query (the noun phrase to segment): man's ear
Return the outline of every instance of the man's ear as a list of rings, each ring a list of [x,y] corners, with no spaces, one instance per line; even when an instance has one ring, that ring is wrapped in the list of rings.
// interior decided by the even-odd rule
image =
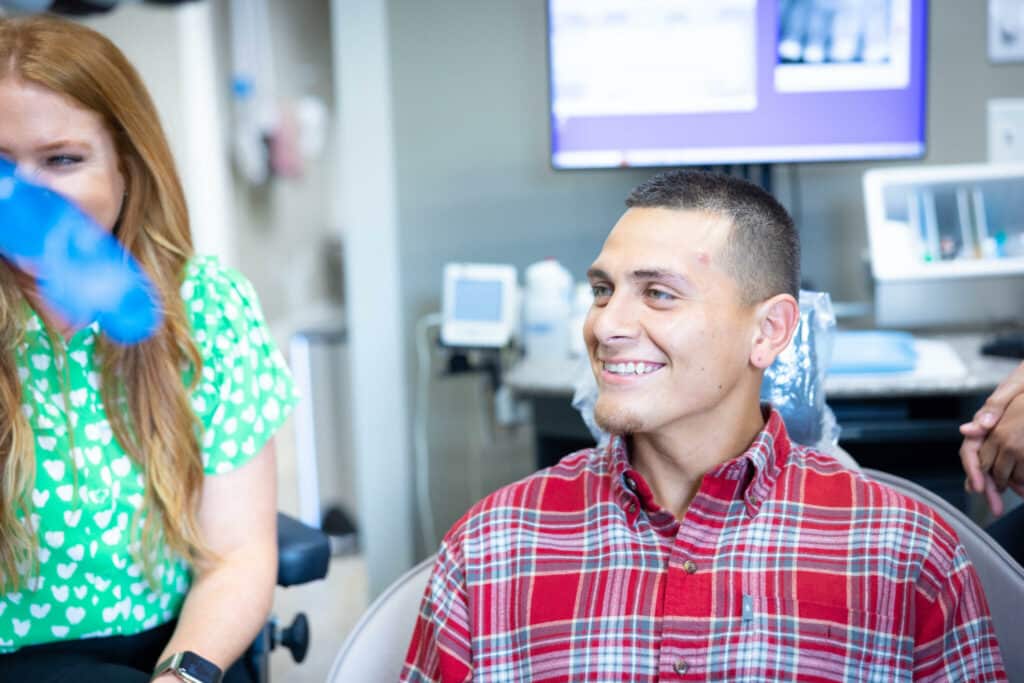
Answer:
[[[799,320],[799,306],[794,297],[788,294],[779,294],[759,304],[755,314],[756,327],[753,336],[750,357],[750,363],[761,370],[770,366],[778,355],[788,346]]]

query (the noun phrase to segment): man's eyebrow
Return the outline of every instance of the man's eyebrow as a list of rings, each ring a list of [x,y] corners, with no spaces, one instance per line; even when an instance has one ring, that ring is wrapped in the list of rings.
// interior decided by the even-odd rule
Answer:
[[[634,270],[630,276],[633,281],[637,281],[658,280],[684,289],[693,288],[693,283],[690,279],[679,273],[668,269],[656,268],[644,269]]]
[[[634,282],[640,282],[654,280],[664,282],[680,289],[691,289],[695,286],[692,281],[684,275],[673,270],[662,268],[646,268],[633,270],[628,277]],[[591,267],[587,272],[587,279],[593,281],[612,280],[611,276],[604,270],[598,267]]]

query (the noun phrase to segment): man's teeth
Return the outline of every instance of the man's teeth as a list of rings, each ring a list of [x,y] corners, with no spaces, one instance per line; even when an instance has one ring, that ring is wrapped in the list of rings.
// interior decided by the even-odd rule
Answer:
[[[660,365],[650,363],[638,362],[628,362],[624,363],[604,363],[605,370],[614,374],[627,375],[639,375],[648,374],[658,369]]]

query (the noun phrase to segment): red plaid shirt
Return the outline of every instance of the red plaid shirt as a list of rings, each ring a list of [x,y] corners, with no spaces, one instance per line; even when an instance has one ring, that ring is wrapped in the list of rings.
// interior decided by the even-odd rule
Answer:
[[[613,439],[607,449],[589,449],[567,456],[557,465],[497,491],[474,506],[445,536],[424,598],[401,680],[587,681],[720,680],[881,681],[913,680],[1006,681],[985,597],[976,574],[953,530],[929,508],[844,468],[832,457],[790,442],[779,414],[773,410],[765,427],[745,453],[706,474],[681,523],[657,505],[647,484],[631,466],[623,439]]]

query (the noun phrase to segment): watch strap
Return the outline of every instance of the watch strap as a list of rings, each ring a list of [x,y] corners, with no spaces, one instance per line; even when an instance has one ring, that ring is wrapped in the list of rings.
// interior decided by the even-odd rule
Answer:
[[[172,654],[154,669],[153,678],[169,672],[187,683],[220,683],[223,674],[220,668],[212,662],[191,651],[183,651]]]

